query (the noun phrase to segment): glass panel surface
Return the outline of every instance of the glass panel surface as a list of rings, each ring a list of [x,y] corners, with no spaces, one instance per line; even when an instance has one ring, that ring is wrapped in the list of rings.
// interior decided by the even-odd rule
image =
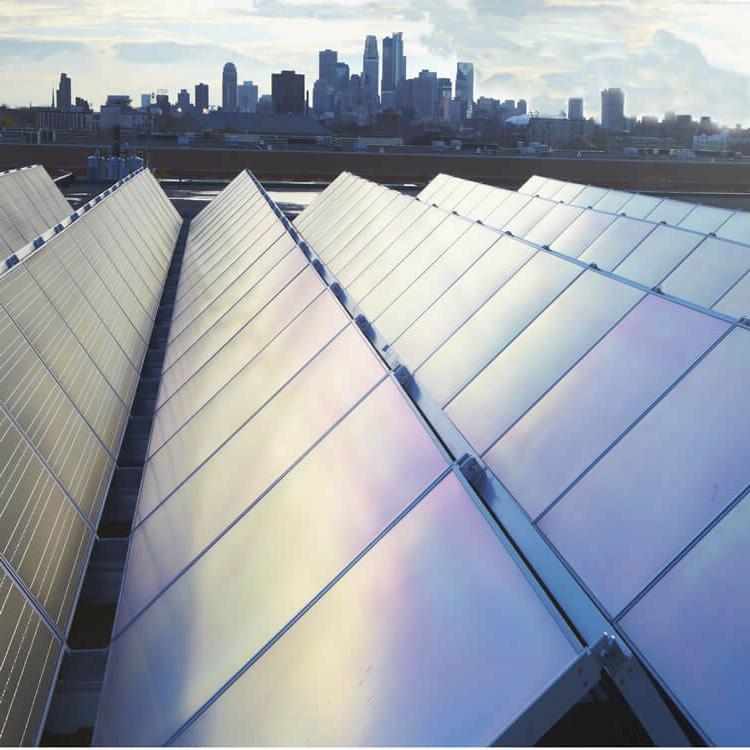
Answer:
[[[178,739],[181,745],[211,744],[401,746],[489,745],[576,655],[572,647],[480,511],[451,474],[358,563]]]
[[[515,193],[511,191],[499,188],[493,188],[483,200],[474,207],[467,215],[474,219],[487,223],[487,217],[506,200]]]
[[[750,503],[746,497],[652,589],[621,619],[621,627],[715,746],[743,746],[747,741],[749,725],[747,711],[747,671],[750,666],[750,613],[746,604],[750,601],[750,578],[745,573],[750,567],[750,548],[747,543],[750,526]]]
[[[746,317],[750,317],[750,274],[747,274],[718,301],[712,308],[717,311],[735,318]]]
[[[716,230],[716,235],[721,238],[746,244],[750,244],[750,212],[740,211],[736,211],[723,225]]]
[[[570,206],[565,204],[558,204],[553,207],[551,211],[534,226],[524,235],[525,239],[539,245],[549,245],[555,240],[579,217],[583,210],[579,208]]]
[[[614,190],[610,190],[593,206],[597,210],[612,213],[619,213],[627,201],[632,197],[631,193]]]
[[[599,268],[610,272],[656,228],[652,223],[620,216],[615,219],[588,247],[585,251],[578,256],[580,260],[589,263],[596,263]]]
[[[414,200],[394,221],[392,225],[337,273],[337,277],[354,299],[360,300],[402,260],[417,245],[435,229],[448,216],[444,211],[427,206]]]
[[[641,219],[645,218],[661,203],[663,199],[658,197],[640,194],[634,194],[622,207],[620,212],[629,217],[637,219]]]
[[[670,561],[750,483],[750,445],[745,438],[750,412],[750,399],[746,398],[747,379],[750,368],[750,332],[736,328],[721,342],[586,475],[540,520],[540,527],[611,615],[620,612]],[[613,560],[617,563],[618,575],[612,575]]]
[[[549,178],[536,175],[534,175],[527,180],[518,190],[519,193],[530,194],[535,194],[545,184],[546,184]]]
[[[152,428],[149,454],[155,452],[190,416],[196,412],[299,315],[306,311],[311,313],[314,320],[316,311],[327,312],[338,309],[341,317],[345,315],[331,294],[327,294],[321,299],[324,287],[318,275],[311,269],[300,275],[288,285],[210,359],[157,408]],[[313,311],[309,309],[317,298],[320,304]]]
[[[706,234],[714,232],[727,221],[727,220],[734,212],[733,210],[711,206],[699,205],[694,208],[680,223],[680,227],[686,229]]]
[[[710,308],[732,285],[750,269],[750,247],[709,237],[668,276],[661,285],[664,292]]]
[[[435,300],[479,257],[500,237],[497,231],[480,225],[474,224],[454,242],[448,250],[439,258],[379,316],[375,320],[375,325],[387,341],[393,341]]]
[[[604,197],[607,193],[608,189],[596,186],[588,185],[571,201],[571,205],[573,205],[588,208],[592,207]]]
[[[583,271],[577,266],[544,252],[539,252],[525,265],[417,370],[416,374],[420,382],[441,405],[446,404],[459,388],[470,380],[486,365],[577,276]]]
[[[658,226],[613,270],[616,274],[651,287],[659,283],[704,239],[701,235],[665,226]]]
[[[497,228],[502,228],[515,216],[531,201],[533,200],[532,196],[516,193],[511,195],[489,214],[484,222],[486,225]]]
[[[613,215],[586,209],[567,229],[551,245],[552,249],[572,257],[579,257],[583,251],[589,247],[616,219]]]
[[[167,582],[187,564],[261,494],[297,461],[383,377],[384,370],[351,325],[273,399],[251,418],[165,501],[145,521],[151,531],[163,540],[163,563],[157,567],[162,580],[154,578],[130,581],[140,587],[121,601],[118,622],[120,628]],[[142,520],[162,498],[146,475],[138,506],[139,515]],[[135,532],[131,539],[131,557],[154,560],[157,552],[148,548],[143,532]]]
[[[727,330],[728,324],[650,294],[642,301],[485,455],[486,462],[533,519],[557,497],[660,395]]]
[[[448,214],[434,231],[427,236],[365,296],[360,299],[360,307],[369,319],[373,320],[393,302],[465,233],[472,225],[471,221]]]
[[[204,407],[194,411],[190,406],[183,415],[181,421],[189,420],[169,439],[151,455],[145,469],[140,502],[155,505],[159,498],[167,496],[205,461],[238,429],[280,389],[346,325],[348,318],[337,303],[326,304],[323,297],[310,306],[250,361],[240,360],[238,371],[217,393],[204,395]]]
[[[110,688],[103,697],[100,727],[105,736],[138,744],[161,744],[317,595],[447,467],[446,462],[391,380],[382,383],[218,541],[113,643]],[[169,554],[160,551],[154,556],[131,556],[128,578],[159,577],[160,561]],[[147,523],[138,533],[146,538],[143,548],[159,547],[163,537]],[[149,691],[133,689],[144,680],[163,686],[157,704]],[[190,628],[178,628],[166,642],[164,636],[174,623],[189,620]],[[239,578],[232,573],[240,563],[244,572]]]
[[[592,272],[587,272],[547,308],[480,373],[447,405],[446,412],[475,448],[482,453],[571,366],[643,295],[640,291]]]
[[[676,226],[695,208],[695,204],[669,199],[662,199],[646,217],[650,221]]]
[[[518,237],[525,237],[527,233],[533,229],[543,218],[555,208],[557,204],[541,198],[534,198],[531,202],[526,205],[507,223],[501,229],[509,232]]]
[[[475,312],[527,261],[537,252],[533,247],[514,238],[501,236],[499,240],[422,314],[394,343],[401,359],[412,371],[417,367],[446,340]]]
[[[578,196],[585,187],[586,186],[579,184],[566,182],[552,197],[553,200],[569,204]]]

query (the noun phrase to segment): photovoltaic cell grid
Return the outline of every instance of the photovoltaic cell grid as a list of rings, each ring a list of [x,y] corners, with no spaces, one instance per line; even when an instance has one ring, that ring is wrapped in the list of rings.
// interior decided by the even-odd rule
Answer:
[[[569,196],[561,197],[566,190],[583,186],[540,178],[530,178],[525,192],[514,192],[440,174],[418,195],[419,199],[552,249],[650,287],[658,286],[663,292],[734,317],[747,316],[750,311],[750,214],[674,201],[686,213],[677,226],[670,226],[666,200],[660,202],[660,215],[656,213],[657,206],[642,219],[618,214],[620,200],[645,199],[650,197],[596,188],[603,196],[596,202],[568,200]],[[585,188],[589,195],[594,188]]]
[[[347,174],[334,181],[294,222],[298,230],[415,379],[415,390],[433,398],[552,546],[708,739],[719,744],[738,744],[748,739],[743,677],[750,662],[748,584],[742,570],[748,556],[740,541],[747,532],[750,449],[743,438],[750,415],[750,404],[744,393],[750,366],[750,332],[744,324],[658,294],[539,247]],[[346,249],[354,245],[365,258],[354,275],[343,276],[356,261]],[[388,205],[402,206],[395,218],[382,223],[380,216]],[[435,196],[448,179],[434,180]],[[400,221],[416,203],[422,209]],[[377,237],[377,250],[371,251],[370,237]]]
[[[44,242],[15,248],[19,262],[0,271],[0,502],[0,632],[0,734],[1,744],[30,744],[35,741],[95,535],[95,531],[132,400],[167,267],[181,221],[151,174],[142,172],[117,184],[50,232]],[[35,170],[20,170],[21,175],[41,173]]]
[[[15,170],[0,172],[0,259],[4,259],[51,228],[70,214],[72,209],[64,196],[42,166],[36,165]]]
[[[489,744],[579,655],[580,647],[510,550],[464,480],[373,349],[310,262],[291,227],[248,174],[243,172],[191,223],[156,414],[94,736],[97,744]],[[402,203],[401,196],[363,184],[368,214],[375,220]],[[342,176],[319,203],[316,213],[335,191],[347,196],[351,176]]]

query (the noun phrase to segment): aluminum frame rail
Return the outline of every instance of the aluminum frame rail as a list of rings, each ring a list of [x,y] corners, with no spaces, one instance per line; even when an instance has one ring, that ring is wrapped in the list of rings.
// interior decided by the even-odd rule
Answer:
[[[456,289],[456,298],[461,281],[470,270],[476,270],[473,279],[485,279],[488,273],[479,270],[494,267],[481,260],[491,255],[489,249],[482,254],[470,247],[481,242],[480,233],[496,235],[496,243],[485,242],[481,247],[497,248],[496,255],[525,248],[528,256],[545,261],[540,267],[549,269],[537,278],[541,280],[548,278],[550,269],[545,258],[555,258],[589,279],[595,276],[615,282],[623,289],[641,290],[640,301],[649,301],[649,306],[672,305],[674,310],[696,311],[688,328],[697,330],[704,323],[713,332],[686,362],[687,370],[680,366],[665,384],[666,390],[650,407],[651,397],[627,419],[640,429],[644,425],[660,425],[659,416],[667,404],[681,402],[676,393],[688,394],[699,380],[698,373],[713,373],[711,377],[716,379],[716,364],[709,366],[705,363],[722,361],[718,351],[728,352],[729,341],[747,345],[748,323],[744,318],[737,319],[669,297],[649,288],[591,267],[582,262],[522,240],[505,236],[500,232],[451,215],[439,209],[425,207],[419,216],[425,216],[424,211],[440,212],[445,219],[430,224],[433,249],[443,248],[437,261],[433,255],[431,265],[426,261],[427,243],[419,239],[424,235],[416,229],[414,217],[410,217],[411,224],[397,220],[399,226],[390,234],[380,225],[378,217],[388,209],[377,203],[379,193],[385,195],[386,189],[372,184],[365,186],[366,181],[345,174],[339,178],[304,211],[295,223],[299,223],[298,229],[303,237],[311,227],[316,238],[323,238],[321,258],[311,251],[314,261],[340,296],[376,346],[390,362],[398,378],[404,383],[417,404],[454,455],[466,455],[465,465],[479,494],[498,516],[500,521],[532,567],[577,629],[593,642],[601,632],[600,624],[603,619],[606,623],[605,628],[612,628],[625,643],[624,650],[632,655],[644,628],[643,621],[637,625],[640,631],[637,638],[633,637],[636,610],[658,612],[659,595],[662,590],[674,589],[679,580],[684,590],[685,578],[680,571],[696,565],[712,548],[712,540],[727,536],[727,530],[732,528],[730,518],[747,511],[745,479],[737,477],[739,484],[726,487],[727,495],[716,509],[681,541],[673,560],[657,566],[654,570],[656,577],[634,601],[623,610],[617,605],[613,615],[606,615],[607,609],[584,585],[575,571],[540,532],[520,504],[499,481],[453,423],[452,419],[430,395],[430,388],[425,388],[419,377],[418,369],[416,379],[409,368],[399,363],[399,341],[388,341],[379,332],[379,316],[368,317],[368,311],[360,306],[361,297],[353,297],[349,290],[355,288],[367,295],[366,287],[356,287],[357,277],[350,273],[345,282],[325,267],[332,257],[345,272],[353,261],[346,255],[342,261],[337,261],[339,254],[347,253],[349,248],[364,248],[376,243],[380,259],[371,262],[384,264],[377,277],[369,279],[370,286],[379,282],[375,280],[389,274],[391,286],[397,285],[396,265],[390,270],[396,256],[396,246],[400,245],[410,263],[415,263],[414,257],[420,252],[422,259],[419,272],[410,266],[407,274],[416,278],[406,292],[402,290],[400,300],[410,294],[412,300],[420,298],[419,285],[427,283],[426,279],[440,278],[437,268],[450,269],[454,279],[447,289]],[[653,690],[646,670],[656,679],[706,741],[736,740],[741,734],[727,735],[727,729],[707,712],[706,699],[694,694],[690,685],[686,693],[684,681],[675,679],[675,647],[671,643],[662,645],[662,653],[655,651],[652,643],[646,656],[639,650],[639,686],[625,687],[625,695],[655,741],[666,744],[680,744],[686,741],[668,737],[671,717],[660,699]],[[568,376],[573,374],[581,363],[588,362],[591,356],[628,316],[615,315],[616,323],[604,336],[594,335],[590,347],[573,364],[551,374],[553,380],[541,396],[523,416],[545,402],[545,397],[559,389]],[[464,237],[456,230],[448,230],[448,221],[453,223],[464,222],[466,227],[477,226],[472,242],[460,244],[445,241],[445,235]],[[633,445],[631,434],[638,434],[638,430],[625,427],[626,442],[617,440],[604,451],[603,457],[614,454],[624,445]],[[735,468],[730,464],[724,466],[715,459],[706,459],[727,472],[727,483],[731,482],[742,464],[741,459],[735,459]],[[557,319],[565,325],[568,318],[561,310],[556,315],[550,311],[561,305],[549,305],[545,303],[550,312],[545,317],[547,321]],[[409,212],[410,200],[402,196],[390,198],[392,203],[402,202],[401,216]],[[697,706],[702,715],[696,718],[679,697],[678,693],[689,698],[692,706]],[[443,317],[434,315],[430,319],[429,330],[439,330]],[[459,293],[465,307],[472,296],[465,283]],[[747,363],[741,357],[741,353],[735,352],[733,368],[739,367],[738,374]],[[407,308],[414,314],[425,307],[431,307],[430,298],[423,297],[419,307]],[[602,540],[590,538],[587,545],[602,548]],[[731,430],[721,440],[736,444]],[[583,537],[577,544],[584,551],[588,542]],[[538,341],[533,350],[543,351],[544,343]],[[482,344],[475,333],[471,339],[477,346]],[[700,622],[696,626],[706,631],[710,629],[706,624]],[[734,687],[734,678],[731,672],[725,676]],[[713,401],[717,406],[724,402],[713,394]],[[332,240],[328,239],[329,227],[335,227]],[[739,656],[743,644],[738,643],[734,652]],[[688,430],[689,435],[701,435],[700,430]],[[597,468],[603,462],[598,459],[589,469]],[[627,632],[623,631],[620,618],[625,618]],[[451,256],[444,246],[453,247],[456,251]],[[691,638],[688,627],[681,637]],[[733,586],[740,586],[741,581],[735,576]],[[382,309],[370,303],[369,311]],[[509,275],[513,279],[521,271],[515,271]],[[522,269],[526,267],[522,257],[519,263]],[[675,330],[669,337],[681,337]],[[732,386],[732,394],[738,387],[736,381]],[[613,627],[613,617],[617,618],[619,624]],[[643,609],[644,601],[648,601],[648,610]],[[390,316],[387,324],[392,325],[394,319]],[[508,365],[505,372],[512,372],[513,368]],[[538,513],[531,513],[531,519],[537,518]],[[742,731],[733,726],[731,732]],[[542,318],[541,313],[536,313],[538,320]],[[459,260],[468,253],[468,259]],[[673,376],[678,378],[671,386]],[[602,304],[606,307],[606,294]],[[607,493],[605,487],[598,492]],[[409,284],[408,277],[402,284]],[[708,611],[704,617],[711,618]],[[694,496],[690,502],[697,502]],[[617,289],[610,284],[612,291]]]
[[[149,171],[143,171],[125,178],[10,257],[0,266],[0,420],[2,424],[2,479],[0,483],[0,570],[3,606],[0,610],[0,625],[6,634],[0,661],[0,740],[4,744],[30,744],[39,741],[74,614],[118,452],[153,321],[152,293],[163,284],[166,266],[181,221]]]

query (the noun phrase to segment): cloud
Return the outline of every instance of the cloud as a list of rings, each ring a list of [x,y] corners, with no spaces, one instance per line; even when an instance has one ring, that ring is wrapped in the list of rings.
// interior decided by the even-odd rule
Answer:
[[[187,62],[194,63],[203,61],[213,64],[219,61],[241,61],[249,63],[258,63],[250,57],[222,45],[181,43],[167,40],[147,42],[126,42],[115,44],[113,48],[118,58],[124,62],[139,64],[175,65]]]
[[[79,54],[87,52],[87,47],[84,43],[76,41],[38,40],[8,37],[4,38],[0,37],[0,59],[7,61],[35,61],[55,56]]]

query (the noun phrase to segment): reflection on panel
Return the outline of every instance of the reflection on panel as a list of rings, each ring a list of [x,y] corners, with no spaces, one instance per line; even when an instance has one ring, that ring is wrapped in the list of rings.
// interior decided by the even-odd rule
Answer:
[[[265,645],[448,466],[394,384],[386,380],[301,461],[251,507],[250,511],[116,639],[109,668],[117,674],[116,692],[105,694],[100,725],[100,740],[110,738],[137,744],[157,744],[169,738],[214,692]],[[136,554],[132,554],[127,580],[158,577],[154,558]],[[157,706],[146,691],[132,691],[133,685],[143,680],[165,684]],[[192,625],[163,643],[164,628],[174,617],[189,619]],[[156,545],[164,538],[162,529],[146,523],[139,533]],[[226,574],[239,559],[248,574],[238,578]]]
[[[721,746],[741,746],[747,742],[748,730],[746,679],[748,666],[750,623],[747,606],[750,596],[750,578],[744,574],[750,564],[747,536],[750,525],[750,505],[747,496],[635,605],[621,621],[621,627],[678,700],[703,729],[712,743]]]
[[[451,474],[422,501],[202,714],[179,738],[179,744],[338,745],[488,745],[575,656],[572,647],[458,480]]]
[[[540,522],[541,528],[611,614],[619,613],[688,543],[750,484],[750,449],[744,435],[750,414],[750,401],[744,396],[750,361],[750,332],[736,328],[724,339],[586,475]],[[619,576],[611,576],[612,560],[617,560]]]

